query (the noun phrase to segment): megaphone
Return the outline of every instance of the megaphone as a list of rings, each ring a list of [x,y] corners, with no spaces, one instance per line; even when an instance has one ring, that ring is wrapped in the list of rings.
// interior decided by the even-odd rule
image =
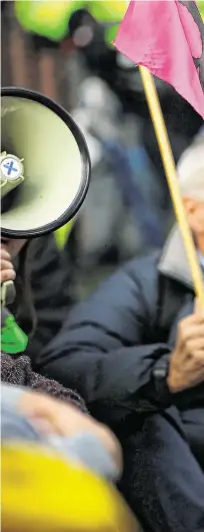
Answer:
[[[12,87],[13,88],[1,88],[1,154],[0,163],[1,185],[1,236],[9,238],[23,238],[27,239],[43,235],[59,228],[68,222],[77,213],[85,198],[88,189],[90,178],[90,159],[88,149],[82,133],[70,115],[59,105],[47,97],[39,93],[25,89]]]
[[[57,229],[66,223],[76,214],[84,200],[87,192],[90,178],[90,158],[85,140],[77,125],[68,113],[59,105],[40,93],[18,88],[1,88],[1,95],[1,183],[2,210],[1,223],[1,232],[3,236],[11,238],[30,238],[42,235]],[[16,190],[8,209],[3,208],[4,199],[9,193],[10,184],[10,193]],[[13,188],[16,181],[17,187]]]

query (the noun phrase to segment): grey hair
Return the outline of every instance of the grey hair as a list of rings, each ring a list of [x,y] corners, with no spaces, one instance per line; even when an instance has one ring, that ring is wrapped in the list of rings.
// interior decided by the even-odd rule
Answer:
[[[194,141],[190,147],[184,152],[179,161],[177,168],[178,175],[182,196],[188,196],[199,200],[204,201],[204,135],[199,135],[201,136],[196,137]]]

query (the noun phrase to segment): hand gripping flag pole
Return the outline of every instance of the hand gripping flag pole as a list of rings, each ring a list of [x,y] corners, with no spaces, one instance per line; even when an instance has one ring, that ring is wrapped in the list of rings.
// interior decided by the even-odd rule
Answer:
[[[125,16],[121,24],[114,44],[118,50],[139,65],[140,72],[163,164],[177,220],[179,225],[191,271],[195,292],[204,309],[204,282],[193,239],[183,204],[174,160],[157,92],[152,74],[156,75],[173,86],[196,110],[204,119],[204,26],[197,7],[194,1],[171,0],[167,1],[163,0],[131,0]]]

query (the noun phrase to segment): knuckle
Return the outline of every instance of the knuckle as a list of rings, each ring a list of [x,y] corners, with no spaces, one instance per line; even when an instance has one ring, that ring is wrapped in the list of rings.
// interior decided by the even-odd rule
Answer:
[[[9,260],[3,259],[1,262],[1,270],[11,270],[13,269],[13,265],[12,264]]]
[[[11,281],[15,280],[16,276],[16,274],[14,270],[12,269],[10,270],[3,270],[1,273],[1,281],[3,281],[13,280]]]
[[[10,258],[9,254],[4,250],[2,251],[1,252],[1,260],[6,259],[4,260],[9,260]]]

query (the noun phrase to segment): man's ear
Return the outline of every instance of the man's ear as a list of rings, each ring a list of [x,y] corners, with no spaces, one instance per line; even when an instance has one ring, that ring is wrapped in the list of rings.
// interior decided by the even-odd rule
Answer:
[[[189,215],[193,215],[196,209],[197,203],[198,202],[194,199],[190,197],[186,196],[185,196],[182,198],[185,209],[186,208],[188,216]]]
[[[196,199],[188,197],[184,197],[183,199],[183,203],[186,209],[188,221],[191,228],[191,229],[195,235],[197,235],[201,232],[203,232],[203,220],[200,220],[200,218],[198,214],[199,212],[198,205],[199,207],[199,201]]]

